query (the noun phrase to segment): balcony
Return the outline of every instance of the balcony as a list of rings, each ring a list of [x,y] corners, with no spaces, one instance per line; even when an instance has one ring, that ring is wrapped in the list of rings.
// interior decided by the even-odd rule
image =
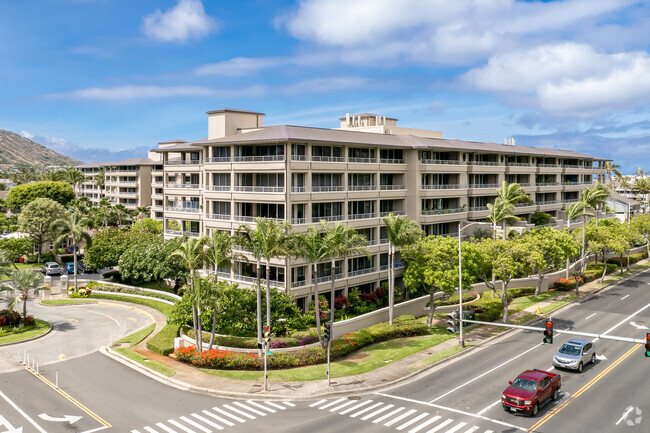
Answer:
[[[474,206],[476,207],[471,207],[467,208],[469,212],[474,212],[487,211],[489,210],[487,206]]]
[[[348,160],[348,162],[353,163],[377,163],[377,158],[365,158],[353,157],[349,157]]]
[[[199,160],[166,160],[168,161],[164,161],[164,165],[172,166],[181,165],[201,165],[202,162]]]
[[[273,193],[283,193],[285,189],[283,186],[244,186],[238,185],[240,186],[234,186],[234,191],[241,192],[252,192]]]
[[[380,217],[382,217],[382,218],[391,214],[396,215],[405,215],[405,212],[401,210],[392,210],[390,211],[384,211],[380,212]]]
[[[173,212],[194,213],[198,213],[202,210],[198,207],[184,207],[186,206],[179,207],[173,206],[169,206],[165,208],[165,211],[169,212]]]
[[[262,215],[255,216],[239,215],[235,215],[234,218],[235,221],[244,222],[250,222],[254,223],[256,218],[262,218],[268,220],[281,221],[285,221],[285,219],[283,218],[276,218],[261,216]]]
[[[312,222],[314,223],[318,223],[322,220],[324,220],[328,222],[340,221],[344,220],[344,216],[342,215],[331,215],[329,216],[322,216],[312,217]]]
[[[348,187],[349,191],[373,191],[377,190],[376,185],[351,185]]]
[[[165,188],[172,189],[200,189],[200,184],[186,184],[174,183],[170,183],[165,186]]]
[[[302,193],[306,192],[306,188],[303,186],[299,186],[301,187],[291,187],[291,192],[294,193]]]
[[[521,163],[513,162],[509,162],[505,164],[508,166],[517,167],[529,167],[533,165],[530,163]]]
[[[440,215],[449,214],[453,214],[458,213],[467,212],[467,208],[451,208],[447,209],[424,210],[421,213],[422,216]],[[473,208],[469,208],[470,210]]]
[[[366,219],[375,218],[376,216],[376,214],[374,212],[372,213],[352,214],[348,215],[348,219],[351,220]]]
[[[344,191],[344,186],[312,186],[312,192],[331,192]]]
[[[239,274],[234,274],[232,280],[246,283],[251,284],[256,284],[257,280],[257,277],[248,276]],[[282,288],[284,287],[284,281],[269,280],[271,287]],[[260,282],[263,287],[267,286],[266,285],[266,279],[260,277]],[[226,278],[230,279],[230,276],[226,277]]]
[[[405,162],[406,161],[402,158],[398,159],[385,158],[381,158],[380,161],[380,163],[385,164],[404,164]]]
[[[188,231],[172,230],[167,229],[164,233],[167,235],[176,236],[182,236],[186,235],[190,237],[200,237],[202,233]]]
[[[460,161],[456,160],[448,160],[428,159],[422,159],[421,162],[423,164],[436,164],[441,165],[439,164],[446,165],[460,165]]]
[[[291,220],[291,224],[294,225],[298,225],[307,224],[307,218],[294,218]]]
[[[333,280],[332,279],[331,275],[327,275],[327,276],[316,277],[316,282],[317,284],[329,281]],[[335,279],[340,279],[345,277],[345,274],[343,273],[337,273],[339,274],[335,274]]]
[[[205,158],[204,162],[207,163],[228,163],[231,161],[231,157],[227,156],[229,157],[221,157]]]
[[[457,189],[461,189],[468,188],[468,184],[435,184],[433,185],[422,185],[421,188],[423,190],[438,190]]]
[[[285,159],[284,155],[267,155],[265,156],[235,156],[233,159],[234,162],[259,162],[280,161],[284,161]]]
[[[470,161],[466,164],[476,166],[501,166],[504,165],[498,162],[484,161]]]
[[[353,271],[349,271],[348,276],[351,277],[367,274],[373,273],[377,271],[377,267],[371,267],[369,268],[361,269]]]
[[[229,214],[206,214],[205,217],[207,219],[213,220],[217,220],[230,221],[231,219],[231,215]]]
[[[301,280],[303,281],[294,281],[291,283],[291,287],[302,287],[306,285],[307,284],[306,280]]]
[[[292,155],[291,157],[291,161],[307,161],[307,159],[306,155]]]
[[[498,188],[501,186],[498,184],[489,184],[485,183],[487,184],[469,184],[469,188]]]
[[[404,190],[406,186],[402,185],[381,185],[380,188],[383,191],[402,190]]]
[[[312,156],[312,161],[317,162],[345,162],[345,158],[343,157],[322,156]]]
[[[231,186],[229,185],[209,185],[211,186],[207,186],[207,190],[210,191],[228,192],[231,190]]]

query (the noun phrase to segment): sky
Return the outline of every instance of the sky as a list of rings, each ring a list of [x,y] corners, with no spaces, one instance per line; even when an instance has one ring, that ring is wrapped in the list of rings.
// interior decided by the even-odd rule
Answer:
[[[517,145],[566,149],[611,159],[628,175],[640,167],[650,172],[650,2],[629,0],[576,0],[550,1],[471,0],[0,0],[0,128],[21,134],[56,151],[85,162],[112,161],[146,156],[146,151],[170,139],[197,140],[207,137],[207,111],[231,107],[265,113],[264,125],[294,125],[331,128],[339,127],[338,117],[365,112],[399,119],[398,126],[443,131],[443,138],[502,143],[506,137],[515,137]]]

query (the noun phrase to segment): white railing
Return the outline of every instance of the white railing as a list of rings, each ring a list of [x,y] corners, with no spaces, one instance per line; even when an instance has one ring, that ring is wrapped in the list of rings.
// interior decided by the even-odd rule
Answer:
[[[322,156],[312,156],[312,161],[319,162],[345,162],[345,158],[343,157]]]
[[[389,158],[381,158],[380,161],[380,163],[385,164],[403,164],[406,162],[405,161],[402,157],[401,159]]]
[[[380,212],[380,217],[382,217],[382,218],[391,214],[396,215],[405,215],[405,212],[402,210],[392,210],[390,211],[384,211]]]
[[[348,162],[355,163],[377,163],[377,158],[367,158],[353,157],[349,157],[348,160]]]
[[[265,156],[235,156],[233,159],[234,162],[252,162],[273,161],[284,161],[285,159],[284,155],[267,155]]]
[[[527,203],[523,202],[521,203],[515,203],[514,206],[517,207],[526,207],[535,206],[538,204],[534,202],[532,203]]]
[[[179,212],[194,213],[198,213],[200,212],[200,208],[192,207],[171,207],[169,206],[165,208],[166,211],[171,212]]]
[[[324,220],[329,222],[336,221],[340,221],[344,220],[344,216],[342,215],[333,215],[329,216],[326,216],[312,217],[312,223],[317,223],[321,221],[319,220]]]
[[[200,189],[200,184],[184,184],[170,183],[165,186],[166,188],[171,189]]]
[[[307,189],[303,186],[301,187],[291,187],[291,192],[295,193],[299,193],[307,191],[305,190]]]
[[[228,192],[231,190],[231,186],[229,185],[211,185],[207,187],[209,191],[215,191]]]
[[[292,161],[306,161],[307,159],[306,155],[292,155],[291,158]]]
[[[584,168],[583,166],[577,165],[571,165],[567,164],[562,166],[564,168],[572,168],[570,169]]]
[[[284,221],[284,218],[276,218],[261,216],[249,216],[235,215],[233,219],[236,221],[251,222],[255,222],[255,219],[258,217],[269,220],[282,221]]]
[[[297,225],[306,224],[307,223],[307,219],[305,218],[293,218],[291,221],[291,222],[293,225]]]
[[[535,203],[539,206],[546,205],[551,205],[560,203],[560,201],[556,200],[552,200],[548,201],[543,201],[537,202]]]
[[[502,164],[498,162],[486,161],[471,161],[467,163],[469,164],[468,165],[487,166],[498,166],[502,165]]]
[[[560,168],[562,167],[556,164],[545,164],[539,163],[541,164],[537,164],[537,167],[550,168]]]
[[[364,213],[362,214],[349,214],[348,217],[349,220],[366,219],[371,218],[375,218],[377,214],[373,213]]]
[[[237,281],[248,283],[257,283],[257,277],[252,277],[239,274],[234,274],[232,280]],[[269,280],[271,287],[284,287],[284,282],[280,281],[273,280]],[[264,288],[266,285],[266,279],[260,277],[260,283]]]
[[[449,189],[463,189],[468,187],[468,185],[466,184],[437,184],[435,185],[423,185],[422,184],[421,189],[426,190],[430,190]]]
[[[561,185],[560,184],[559,182],[538,182],[540,183],[536,183],[536,186],[540,187],[555,186]]]
[[[487,206],[477,206],[475,207],[469,207],[468,210],[470,212],[486,211],[489,210]]]
[[[284,193],[284,187],[280,186],[243,186],[239,185],[234,187],[234,190],[240,192],[256,192],[277,193]]]
[[[406,186],[402,185],[382,185],[381,184],[380,189],[385,191],[388,190],[404,190]]]
[[[344,191],[344,186],[312,186],[312,191],[315,192],[331,192]]]
[[[499,184],[469,184],[469,188],[498,188],[499,186]]]
[[[174,236],[180,236],[187,235],[191,237],[200,237],[201,235],[200,233],[187,231],[171,230],[165,230],[165,234],[171,235]]]
[[[164,165],[200,165],[202,162],[199,160],[168,160],[164,162]]]
[[[422,159],[421,162],[423,164],[432,164],[453,165],[460,165],[460,161],[456,160],[448,160],[428,159]]]
[[[308,283],[304,280],[300,281],[293,281],[291,284],[292,287],[301,287],[306,285]]]
[[[367,239],[366,245],[368,246],[372,246],[377,244],[377,240],[373,239],[369,239],[368,241]]]
[[[231,161],[231,157],[229,156],[227,157],[219,157],[205,158],[205,163],[228,163]]]
[[[316,278],[316,283],[320,283],[328,281],[331,281],[332,278],[331,275],[326,275],[328,276],[323,276]],[[337,273],[339,274],[335,274],[335,279],[340,279],[345,277],[345,274],[343,273]]]
[[[506,162],[507,166],[524,167],[528,167],[532,165],[531,163],[526,163],[510,162]]]
[[[206,219],[217,220],[231,220],[231,215],[229,214],[206,214],[205,217]]]
[[[376,185],[349,185],[349,188],[348,186],[349,191],[371,191],[376,190]]]
[[[575,199],[570,199],[562,200],[562,203],[573,203],[578,202],[581,200],[577,198]]]
[[[381,238],[380,240],[380,244],[387,244],[389,243],[389,239],[387,238]]]
[[[574,182],[570,181],[565,181],[561,183],[563,184],[561,185],[566,186],[571,186],[580,185],[581,183],[577,181]]]
[[[447,209],[424,210],[420,214],[424,216],[430,215],[434,215],[451,214],[458,213],[467,212],[467,208],[451,208]]]
[[[350,271],[348,274],[349,277],[353,277],[355,276],[367,274],[376,272],[378,268],[374,267],[370,267],[372,268],[358,269],[360,270]]]

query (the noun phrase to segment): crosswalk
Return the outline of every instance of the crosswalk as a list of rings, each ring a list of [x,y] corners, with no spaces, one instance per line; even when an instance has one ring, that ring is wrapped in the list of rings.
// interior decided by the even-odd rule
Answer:
[[[271,414],[280,412],[296,406],[290,402],[277,402],[267,401],[261,402],[248,400],[244,402],[237,401],[197,412],[145,426],[140,430],[131,430],[131,433],[208,433],[220,431],[233,426]]]
[[[406,433],[477,433],[480,427],[469,425],[465,422],[430,414],[426,412],[416,410],[379,401],[367,400],[351,400],[346,397],[334,400],[323,399],[310,404],[309,407],[318,409],[378,424]],[[485,430],[481,433],[493,433],[493,430]]]

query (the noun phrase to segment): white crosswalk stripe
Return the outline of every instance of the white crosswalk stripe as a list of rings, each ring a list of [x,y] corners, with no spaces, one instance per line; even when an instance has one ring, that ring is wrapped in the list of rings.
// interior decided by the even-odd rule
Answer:
[[[243,423],[247,420],[241,418],[226,411],[222,409],[217,407],[213,407],[212,410],[223,415],[235,420],[241,423]],[[214,417],[214,416],[209,413],[207,412],[209,411],[203,411],[203,413],[205,413]],[[252,419],[256,419],[253,416]]]
[[[157,431],[152,428],[148,426],[145,426],[144,429],[145,430],[150,433],[158,433]]]
[[[465,426],[467,424],[464,422],[460,422],[460,423],[449,430],[445,433],[454,433],[456,432]]]
[[[243,409],[258,415],[261,416],[266,416],[267,414],[256,409],[249,407],[246,405],[238,401],[235,401],[233,404],[238,406]]]
[[[365,420],[364,421],[374,417],[379,414],[382,413],[387,410],[388,410],[395,406],[391,404],[388,405],[383,407],[361,418],[361,420]]]
[[[255,402],[251,400],[247,400],[246,403],[266,411],[270,413],[276,413],[278,412],[274,409],[269,408],[259,403]]]
[[[272,407],[274,407],[281,410],[286,410],[287,408],[285,407],[270,401],[265,401],[266,404]]]
[[[427,431],[427,433],[434,433],[440,430],[449,424],[450,424],[455,420],[451,419],[447,419],[440,424],[431,429],[432,430]]]
[[[355,410],[364,406],[371,403],[374,400],[365,400],[352,407],[345,410],[339,413],[340,415],[344,415]]]
[[[256,417],[238,409],[233,407],[229,405],[223,405],[223,407],[231,411],[236,413],[236,414],[244,416],[252,420],[256,419]]]
[[[184,426],[180,423],[172,419],[169,419],[168,422],[169,423],[182,430],[187,433],[197,433],[192,430]]]
[[[425,427],[435,422],[441,418],[441,417],[436,415],[428,420],[417,426],[408,431],[408,433],[415,433],[421,430]]]
[[[282,402],[286,405],[290,407],[295,407],[296,405],[291,402],[285,401],[286,402]]]
[[[205,433],[212,433],[212,430],[202,426],[196,422],[184,416],[181,416],[180,419],[186,423],[191,425]],[[218,429],[221,430],[222,428]]]
[[[215,423],[208,419],[198,414],[195,413],[191,414],[191,415],[205,424],[206,424],[218,430],[223,430],[224,427],[220,425]]]
[[[328,410],[331,412],[335,412],[344,408],[345,407],[346,407],[357,402],[358,401],[353,400],[349,400],[341,404],[330,409]]]
[[[384,426],[390,426],[398,422],[412,414],[418,411],[415,411],[417,410],[412,409],[402,414],[390,421],[384,424]]]
[[[176,433],[175,430],[172,429],[161,423],[157,423],[156,426],[157,426],[163,430],[168,433]]]
[[[337,400],[335,400],[329,403],[319,407],[319,409],[323,410],[342,402],[346,400],[346,398],[341,398]]]
[[[415,423],[421,419],[424,418],[430,414],[426,413],[427,412],[421,414],[401,425],[396,428],[396,429],[401,431],[402,430],[411,425]]]
[[[385,403],[379,402],[375,404],[356,412],[349,416],[353,418],[363,414],[375,408],[384,404]]]
[[[473,433],[481,427],[478,426],[474,426],[464,432],[465,433]]]
[[[323,399],[309,405],[309,407],[316,407],[323,403],[324,403],[328,400],[324,399]]]
[[[400,407],[388,413],[374,420],[373,419],[373,423],[377,423],[381,422],[386,419],[389,418],[394,415],[405,409],[404,407]]]

